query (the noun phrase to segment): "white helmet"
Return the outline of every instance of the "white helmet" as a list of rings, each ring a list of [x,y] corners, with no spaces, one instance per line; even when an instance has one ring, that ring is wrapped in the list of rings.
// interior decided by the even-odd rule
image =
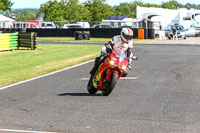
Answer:
[[[129,43],[131,39],[132,41],[133,37],[133,31],[129,28],[122,28],[121,33],[120,35],[122,39],[125,43]]]

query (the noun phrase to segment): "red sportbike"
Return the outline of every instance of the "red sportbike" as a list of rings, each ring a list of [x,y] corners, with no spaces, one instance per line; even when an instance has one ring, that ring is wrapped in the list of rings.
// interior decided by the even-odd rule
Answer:
[[[116,85],[119,79],[123,74],[126,69],[127,69],[128,65],[128,59],[125,54],[123,50],[116,52],[112,50],[112,52],[103,62],[99,67],[97,71],[96,71],[94,75],[91,75],[91,76],[88,83],[87,89],[90,94],[95,94],[98,90],[102,91],[102,95],[104,96],[108,96]],[[137,58],[135,55],[132,59],[136,60]]]

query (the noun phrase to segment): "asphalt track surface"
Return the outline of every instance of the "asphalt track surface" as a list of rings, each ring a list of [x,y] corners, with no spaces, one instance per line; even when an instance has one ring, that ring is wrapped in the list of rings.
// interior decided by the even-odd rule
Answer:
[[[134,53],[140,58],[133,63],[133,70],[129,72],[128,77],[138,77],[134,79],[120,79],[110,96],[103,97],[99,91],[96,95],[89,95],[86,88],[87,84],[87,80],[81,80],[84,78],[89,78],[89,71],[93,64],[92,62],[47,76],[7,88],[0,91],[0,133],[12,133],[16,132],[25,133],[27,132],[32,133],[52,132],[71,133],[170,133],[196,133],[200,132],[200,54],[200,46],[172,45],[150,45],[135,45]]]

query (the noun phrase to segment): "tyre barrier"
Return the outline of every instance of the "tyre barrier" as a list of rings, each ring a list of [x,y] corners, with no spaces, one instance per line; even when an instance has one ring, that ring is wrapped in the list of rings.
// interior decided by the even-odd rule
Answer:
[[[5,34],[0,34],[0,50],[14,50],[18,48],[18,33],[3,33]]]
[[[37,37],[37,33],[35,32],[20,32],[18,35],[18,47],[22,47],[31,48],[29,49],[34,50],[36,47],[36,43],[37,45],[36,41]]]
[[[90,40],[90,32],[88,31],[75,31],[74,36],[76,41],[77,40]]]
[[[19,47],[23,47],[30,48],[32,50],[34,50],[36,47],[36,41],[37,33],[31,32],[32,33],[20,32],[18,33],[1,33],[0,36],[0,51],[9,50],[15,50],[19,48]]]

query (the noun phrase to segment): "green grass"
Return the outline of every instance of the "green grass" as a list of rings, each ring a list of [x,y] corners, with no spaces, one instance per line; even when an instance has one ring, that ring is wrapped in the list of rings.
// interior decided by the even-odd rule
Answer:
[[[89,60],[93,59],[97,56],[99,55],[102,46],[86,45],[37,45],[37,49],[32,51],[28,50],[20,50],[4,52],[0,52],[0,86],[4,86],[13,83],[21,81],[35,77],[44,74],[57,70],[70,66]]]
[[[88,60],[93,59],[97,56],[98,56],[102,47],[101,45],[37,45],[37,49],[32,51],[28,50],[20,50],[4,52],[0,52],[0,87],[3,86],[10,84],[28,79],[48,73],[77,64]],[[107,42],[112,38],[92,38],[89,40],[76,40],[75,41],[73,37],[38,37],[38,41],[55,41],[78,42],[99,42],[103,43]],[[145,43],[147,42],[154,41],[149,39],[145,40],[142,40],[134,39],[135,44],[136,43],[140,42],[141,43]]]
[[[111,38],[90,38],[90,40],[75,40],[75,38],[73,37],[39,37],[38,36],[37,41],[62,41],[66,42],[64,41],[69,42],[99,42],[103,43],[107,42],[111,40]],[[136,43],[147,43],[155,40],[153,39],[134,39],[132,40]]]
[[[109,38],[90,38],[90,40],[75,40],[75,38],[73,37],[37,37],[37,41],[59,41],[74,42],[107,42],[111,39]]]

